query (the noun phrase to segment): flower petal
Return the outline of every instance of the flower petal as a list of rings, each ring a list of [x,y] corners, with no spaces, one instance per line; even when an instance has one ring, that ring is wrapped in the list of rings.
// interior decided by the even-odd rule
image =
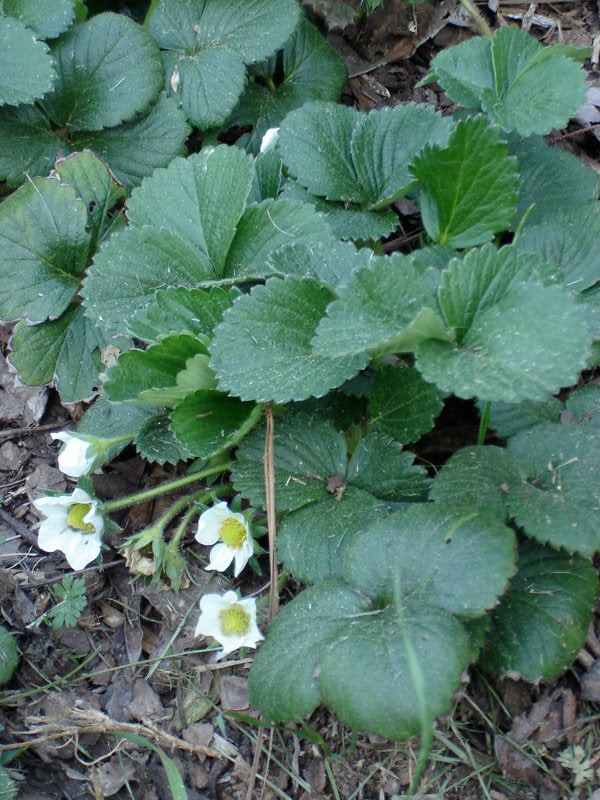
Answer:
[[[80,570],[96,559],[101,550],[101,536],[92,534],[81,534],[73,530],[73,536],[68,539],[62,549],[66,559],[73,570]]]
[[[218,543],[211,549],[210,556],[210,561],[206,568],[208,570],[215,570],[221,572],[225,571],[233,561],[236,553],[237,552],[224,543]]]

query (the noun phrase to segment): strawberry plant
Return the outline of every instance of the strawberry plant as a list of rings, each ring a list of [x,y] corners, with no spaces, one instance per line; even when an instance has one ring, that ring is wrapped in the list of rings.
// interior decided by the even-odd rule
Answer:
[[[543,136],[573,116],[585,93],[579,50],[542,46],[512,26],[448,49],[434,58],[428,80],[437,80],[461,108],[449,116],[413,102],[363,113],[338,103],[344,76],[342,63],[292,0],[217,2],[213,0],[160,0],[151,4],[144,27],[111,13],[74,21],[32,35],[31,52],[41,65],[35,82],[16,74],[0,118],[0,164],[11,187],[28,180],[0,205],[0,318],[16,321],[10,359],[27,383],[53,382],[66,402],[101,395],[81,422],[82,446],[109,459],[128,440],[150,461],[175,463],[194,458],[193,469],[174,483],[99,507],[102,513],[227,471],[242,500],[259,510],[267,509],[264,475],[265,404],[274,412],[274,493],[279,521],[277,554],[285,571],[305,586],[266,631],[250,673],[250,701],[272,720],[298,719],[323,702],[353,728],[402,739],[427,728],[434,716],[448,709],[462,671],[475,660],[495,673],[517,672],[531,680],[554,678],[569,666],[585,639],[598,588],[590,558],[599,548],[599,387],[593,383],[565,393],[599,363],[598,187],[596,174],[567,153],[548,147]],[[151,547],[156,571],[177,587],[186,565],[178,547],[186,526],[219,492],[218,482],[208,494],[195,490],[154,526],[129,540],[127,556]],[[452,396],[475,401],[482,417],[478,439],[453,453],[439,471],[427,470],[418,447]],[[393,203],[408,195],[418,205],[423,229],[419,249],[385,255],[379,241],[397,226]],[[82,476],[79,499],[61,501],[60,537],[102,535],[88,477]],[[227,622],[210,622],[225,641],[259,642],[255,620],[232,591]],[[250,522],[238,510],[211,536],[210,543],[250,559]],[[181,148],[191,126],[202,132],[202,146],[186,156]],[[180,512],[184,519],[169,545],[162,540],[166,524]],[[264,131],[279,126],[275,147],[259,152]],[[240,127],[250,128],[233,145],[219,142]],[[7,31],[35,23],[6,16]],[[485,444],[490,425],[499,443]]]

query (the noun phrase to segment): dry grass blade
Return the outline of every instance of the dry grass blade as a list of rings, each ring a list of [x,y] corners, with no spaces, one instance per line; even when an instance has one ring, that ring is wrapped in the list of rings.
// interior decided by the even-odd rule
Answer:
[[[265,487],[269,552],[270,584],[269,607],[269,620],[273,619],[279,611],[278,580],[278,573],[275,546],[276,532],[275,487],[274,460],[274,425],[272,403],[267,403],[265,410],[266,418],[266,429],[264,459]]]

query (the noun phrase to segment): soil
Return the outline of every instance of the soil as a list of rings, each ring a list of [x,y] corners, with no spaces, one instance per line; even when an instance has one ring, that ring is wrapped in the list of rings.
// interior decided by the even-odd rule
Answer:
[[[272,798],[354,800],[400,800],[409,785],[418,756],[418,740],[395,744],[370,735],[354,735],[321,708],[303,725],[268,727],[248,705],[246,679],[251,657],[219,662],[193,633],[198,600],[210,580],[211,590],[227,586],[189,557],[189,584],[177,594],[133,578],[116,549],[98,566],[81,571],[88,603],[75,626],[52,629],[46,613],[56,602],[54,589],[71,570],[61,556],[37,550],[36,515],[30,504],[40,487],[63,492],[69,487],[56,465],[56,449],[49,432],[74,428],[85,406],[64,407],[52,387],[23,387],[3,358],[0,371],[0,609],[22,652],[22,662],[11,683],[0,692],[0,756],[19,756],[8,767],[25,800],[132,800],[166,800],[172,796],[157,747],[169,756],[183,778],[189,800]],[[575,666],[556,683],[533,685],[507,678],[496,682],[474,670],[466,674],[451,714],[437,721],[433,752],[418,795],[422,798],[509,800],[600,800],[599,744],[600,654],[597,622]],[[348,66],[351,75],[342,100],[363,110],[408,100],[432,103],[444,110],[452,105],[436,85],[416,88],[435,52],[475,34],[453,0],[412,5],[389,0],[359,25],[349,24],[348,4],[337,0],[305,0]],[[537,5],[532,32],[546,41],[591,46],[599,31],[600,9],[595,0],[557,0]],[[476,441],[476,420],[472,404],[457,401],[445,410],[443,423],[414,447],[428,462],[441,463],[456,447]],[[149,466],[126,449],[95,481],[99,497],[112,499],[177,475],[177,469]],[[569,148],[600,172],[600,142],[594,129],[575,122],[550,137],[560,146]],[[420,233],[416,211],[408,202],[398,204],[401,226],[385,250],[410,249]],[[481,9],[490,25],[527,24],[528,4],[491,2]],[[161,514],[160,503],[145,503],[116,519],[127,534],[148,526]],[[265,593],[264,582],[258,577],[241,582],[242,593]],[[10,326],[0,327],[2,356],[9,352]],[[589,71],[590,86],[600,86],[600,72]],[[119,545],[124,534],[114,534],[113,545]],[[129,4],[114,3],[119,11]]]

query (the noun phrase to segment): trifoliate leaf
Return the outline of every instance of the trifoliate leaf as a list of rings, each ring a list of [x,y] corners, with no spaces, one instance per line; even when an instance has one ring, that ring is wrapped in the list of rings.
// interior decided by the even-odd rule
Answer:
[[[162,68],[158,46],[150,34],[128,17],[108,12],[93,17],[81,25],[75,26],[55,47],[53,51],[58,77],[55,90],[42,104],[49,118],[58,126],[68,125],[72,131],[99,130],[115,126],[147,108],[157,97],[162,84]]]
[[[139,312],[128,323],[128,329],[132,336],[143,341],[154,343],[170,334],[178,333],[190,333],[208,344],[209,338],[215,325],[222,319],[223,312],[234,302],[232,293],[218,287],[214,287],[209,290],[174,288],[158,291],[152,304]]]
[[[374,110],[367,115],[348,107],[329,103],[308,103],[288,115],[281,126],[279,144],[285,163],[294,177],[313,194],[332,200],[365,204],[371,209],[383,208],[407,193],[415,181],[409,170],[409,166],[426,141],[442,145],[447,141],[451,123],[428,106],[410,103]]]
[[[208,358],[205,345],[193,336],[186,334],[179,334],[166,337],[146,350],[131,350],[120,355],[117,364],[108,370],[105,389],[110,400],[114,402],[134,402],[139,405],[158,406],[172,406],[188,394],[190,390],[187,385],[181,386],[178,381],[178,377],[188,366],[188,362],[196,356],[203,356],[203,368],[200,375],[196,369],[197,379],[203,383],[205,388],[214,388],[214,375],[208,364]],[[195,388],[203,388],[200,384]]]
[[[358,269],[338,291],[338,297],[327,309],[327,314],[318,327],[313,341],[315,352],[333,358],[364,354],[363,366],[367,364],[371,355],[413,351],[419,342],[432,337],[450,338],[446,327],[438,313],[435,294],[439,273],[433,268],[419,268],[405,255],[397,253],[389,257],[372,258],[368,267]]]
[[[341,719],[357,729],[366,730],[389,737],[406,738],[422,729],[423,701],[429,717],[447,709],[461,672],[472,654],[466,631],[456,616],[477,617],[496,602],[514,568],[514,533],[498,522],[445,505],[426,504],[375,521],[367,530],[355,532],[343,548],[344,580],[324,580],[300,594],[280,612],[256,656],[249,677],[250,700],[266,717],[283,721],[311,712],[319,701],[325,702]],[[422,702],[416,689],[417,680],[422,688]]]
[[[491,39],[472,39],[442,51],[431,61],[432,73],[451,98],[465,107],[484,110],[492,121],[508,131],[516,131],[524,137],[534,134],[546,134],[553,128],[563,128],[585,99],[585,74],[577,63],[570,58],[562,47],[544,47],[529,34],[515,26],[507,26],[497,30]]]
[[[411,170],[420,183],[421,189],[418,199],[424,226],[430,237],[437,243],[456,248],[470,247],[491,240],[494,234],[508,228],[514,217],[517,199],[518,179],[516,160],[508,155],[506,145],[501,142],[497,130],[490,127],[484,118],[479,117],[459,122],[446,147],[428,142],[421,154],[414,159]]]
[[[342,88],[347,78],[347,71],[342,60],[321,34],[306,18],[302,17],[298,26],[286,43],[281,53],[262,64],[249,69],[249,82],[230,118],[226,122],[226,127],[252,125],[255,129],[251,138],[256,150],[266,130],[279,125],[287,113],[312,100],[320,100],[337,102],[340,98]]]
[[[168,463],[175,464],[180,461],[189,459],[191,455],[176,438],[173,432],[168,414],[165,412],[151,416],[141,427],[135,437],[135,445],[139,454],[148,461],[163,464]]]
[[[98,370],[100,366],[99,349],[104,343],[94,325],[84,317],[81,304],[72,303],[58,319],[28,326],[23,320],[16,325],[13,334],[10,361],[18,370],[21,378],[25,383],[36,385],[54,382],[63,402],[70,403],[90,399],[99,383]]]
[[[313,711],[320,701],[319,677],[322,647],[334,634],[346,630],[350,620],[370,611],[369,603],[341,581],[333,580],[322,582],[304,591],[284,607],[271,625],[266,639],[255,656],[249,678],[248,686],[250,701],[254,707],[259,707],[266,718],[280,721],[300,718]]]
[[[600,529],[598,522],[600,511],[600,435],[597,430],[578,426],[547,423],[517,434],[508,442],[507,453],[521,476],[522,484],[511,489],[509,496],[509,507],[511,514],[528,535],[543,543],[588,556],[600,549]]]
[[[442,409],[442,395],[436,387],[424,381],[419,372],[412,367],[400,364],[385,366],[377,371],[370,398],[370,426],[391,436],[398,441],[406,444],[415,441],[433,427],[434,421]]]
[[[142,113],[116,127],[97,131],[75,132],[72,137],[72,148],[78,150],[90,148],[108,163],[119,180],[129,188],[138,186],[144,178],[150,175],[158,168],[165,167],[176,157],[186,155],[184,143],[191,130],[183,114],[171,99],[161,94],[155,104]]]
[[[492,626],[486,638],[489,643],[480,656],[483,668],[501,675],[509,672],[518,673],[528,681],[553,680],[568,668],[584,643],[596,601],[598,586],[596,574],[589,561],[530,541],[520,544],[518,570],[499,605],[491,612]]]
[[[37,37],[44,39],[53,39],[65,32],[74,19],[75,11],[73,0],[3,0],[3,11],[6,16],[15,18],[34,31]]]
[[[516,243],[518,250],[538,255],[542,260],[557,267],[562,275],[565,287],[576,293],[582,292],[595,284],[600,279],[600,271],[598,261],[598,243],[600,239],[600,210],[595,203],[553,215],[537,225],[526,225]]]
[[[274,459],[277,506],[280,511],[299,508],[307,503],[327,497],[327,480],[346,474],[347,452],[344,436],[324,420],[298,414],[274,422]],[[254,505],[264,507],[265,502],[264,485],[264,448],[265,434],[262,428],[254,431],[243,441],[237,452],[237,458],[232,471],[234,487]]]
[[[380,499],[397,502],[414,502],[425,498],[430,481],[423,466],[413,466],[414,454],[408,451],[403,451],[401,444],[388,436],[380,433],[370,433],[360,441],[351,458],[347,470],[347,479],[348,483],[363,490]]]
[[[380,516],[387,514],[385,504],[368,493],[351,486],[343,488],[343,483],[338,489],[338,495],[334,490],[316,502],[310,503],[288,514],[279,526],[277,534],[277,555],[286,570],[302,583],[315,583],[342,575],[342,554],[349,537],[367,528]]]
[[[58,317],[66,309],[79,287],[79,277],[86,265],[89,243],[89,235],[86,230],[87,218],[86,207],[71,187],[59,184],[56,180],[35,178],[6,199],[0,206],[0,319],[11,320],[20,317],[35,321]]]
[[[90,233],[90,252],[94,252],[99,241],[113,225],[114,219],[110,217],[109,213],[113,206],[127,194],[126,190],[117,182],[106,165],[93,152],[85,151],[71,155],[57,163],[55,174],[61,183],[68,184],[74,188],[77,196],[85,203],[88,211],[88,229]]]
[[[499,400],[515,402],[525,399],[541,399],[576,380],[576,375],[586,362],[591,338],[574,299],[559,288],[524,279],[527,270],[535,272],[537,262],[528,256],[515,255],[511,247],[496,251],[490,246],[469,253],[464,259],[452,261],[443,276],[438,298],[448,325],[456,327],[456,344],[431,339],[420,344],[417,353],[417,366],[426,380],[444,390],[466,398],[475,396],[483,400]]]
[[[245,400],[285,402],[323,395],[355,374],[366,365],[362,356],[334,358],[314,353],[311,344],[316,328],[334,294],[317,280],[289,278],[285,280],[270,278],[265,285],[255,287],[250,294],[238,297],[215,330],[215,336],[211,349],[213,367],[218,375],[220,388]]]
[[[237,444],[257,423],[262,415],[262,408],[252,403],[245,403],[234,397],[229,397],[219,391],[200,390],[190,393],[175,407],[170,416],[172,428],[178,441],[194,456],[207,459]]]
[[[509,152],[517,158],[520,183],[515,228],[526,214],[527,226],[542,224],[564,213],[565,205],[565,197],[569,197],[569,207],[573,210],[587,204],[595,205],[597,201],[599,183],[597,174],[572,154],[547,145],[543,137],[532,137],[525,139],[512,135],[509,139]]]
[[[32,102],[50,91],[56,78],[56,74],[48,46],[43,42],[37,40],[33,32],[21,22],[9,17],[0,17],[0,75],[2,76],[0,84],[0,105],[7,105],[15,106]]]
[[[262,60],[284,45],[298,24],[300,8],[293,0],[194,0],[183,4],[176,0],[162,0],[151,9],[148,24],[150,31],[162,49],[166,80],[171,86],[190,122],[201,129],[216,127],[226,120],[240,97],[245,83],[245,65]]]

